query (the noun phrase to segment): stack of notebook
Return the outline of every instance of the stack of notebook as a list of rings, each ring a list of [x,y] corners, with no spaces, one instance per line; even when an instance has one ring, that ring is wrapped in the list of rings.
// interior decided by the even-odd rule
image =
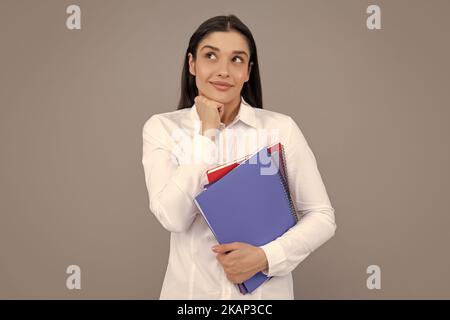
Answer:
[[[194,201],[219,243],[243,242],[256,246],[263,246],[282,235],[297,223],[298,219],[295,206],[290,195],[286,171],[286,165],[283,146],[280,142],[273,145],[262,148],[257,152],[224,165],[208,170],[207,174],[209,183],[204,188],[194,199]],[[244,294],[252,292],[270,278],[260,271],[251,278],[238,285],[240,292]]]

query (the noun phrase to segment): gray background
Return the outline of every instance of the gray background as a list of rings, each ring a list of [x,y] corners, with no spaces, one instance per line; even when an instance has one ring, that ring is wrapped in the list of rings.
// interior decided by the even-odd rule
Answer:
[[[296,299],[315,298],[450,298],[449,209],[449,105],[450,55],[448,15],[450,11],[450,1],[134,1],[33,1],[1,0],[0,5],[0,200],[0,298],[107,298],[158,298],[167,264],[169,236],[149,210],[141,160],[143,123],[153,114],[175,110],[179,97],[181,68],[189,37],[202,21],[219,14],[236,14],[252,31],[258,47],[265,108],[291,115],[301,128],[315,155],[336,215],[338,228],[335,236],[298,266],[294,273]],[[371,31],[366,28],[366,9],[371,3],[381,6],[382,30]],[[82,30],[67,30],[66,25],[66,6],[77,3],[81,8]],[[67,290],[65,269],[72,264],[81,266],[82,290]],[[381,290],[368,290],[366,268],[373,264],[381,266]]]

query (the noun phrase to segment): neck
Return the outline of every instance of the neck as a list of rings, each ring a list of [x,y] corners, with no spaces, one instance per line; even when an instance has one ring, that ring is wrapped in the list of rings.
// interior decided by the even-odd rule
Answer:
[[[240,96],[237,101],[233,101],[227,104],[225,104],[224,109],[224,113],[222,114],[221,121],[222,122],[227,126],[233,121],[237,114],[238,114],[241,101],[241,100]]]

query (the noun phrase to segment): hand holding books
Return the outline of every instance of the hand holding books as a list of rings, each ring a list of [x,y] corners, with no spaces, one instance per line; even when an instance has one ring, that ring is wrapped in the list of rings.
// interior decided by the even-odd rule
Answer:
[[[249,244],[240,242],[232,242],[234,243],[218,245],[212,248],[213,252],[217,253],[217,259],[223,267],[228,279],[233,283],[238,284],[242,283],[250,278],[257,273],[268,268],[267,259],[264,252],[261,248],[253,246]]]

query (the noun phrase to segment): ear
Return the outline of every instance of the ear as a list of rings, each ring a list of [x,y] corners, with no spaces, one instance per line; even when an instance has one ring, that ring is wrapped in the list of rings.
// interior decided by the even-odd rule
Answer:
[[[189,71],[191,74],[191,75],[195,76],[196,75],[195,68],[195,62],[193,58],[193,56],[189,51],[188,55]]]

